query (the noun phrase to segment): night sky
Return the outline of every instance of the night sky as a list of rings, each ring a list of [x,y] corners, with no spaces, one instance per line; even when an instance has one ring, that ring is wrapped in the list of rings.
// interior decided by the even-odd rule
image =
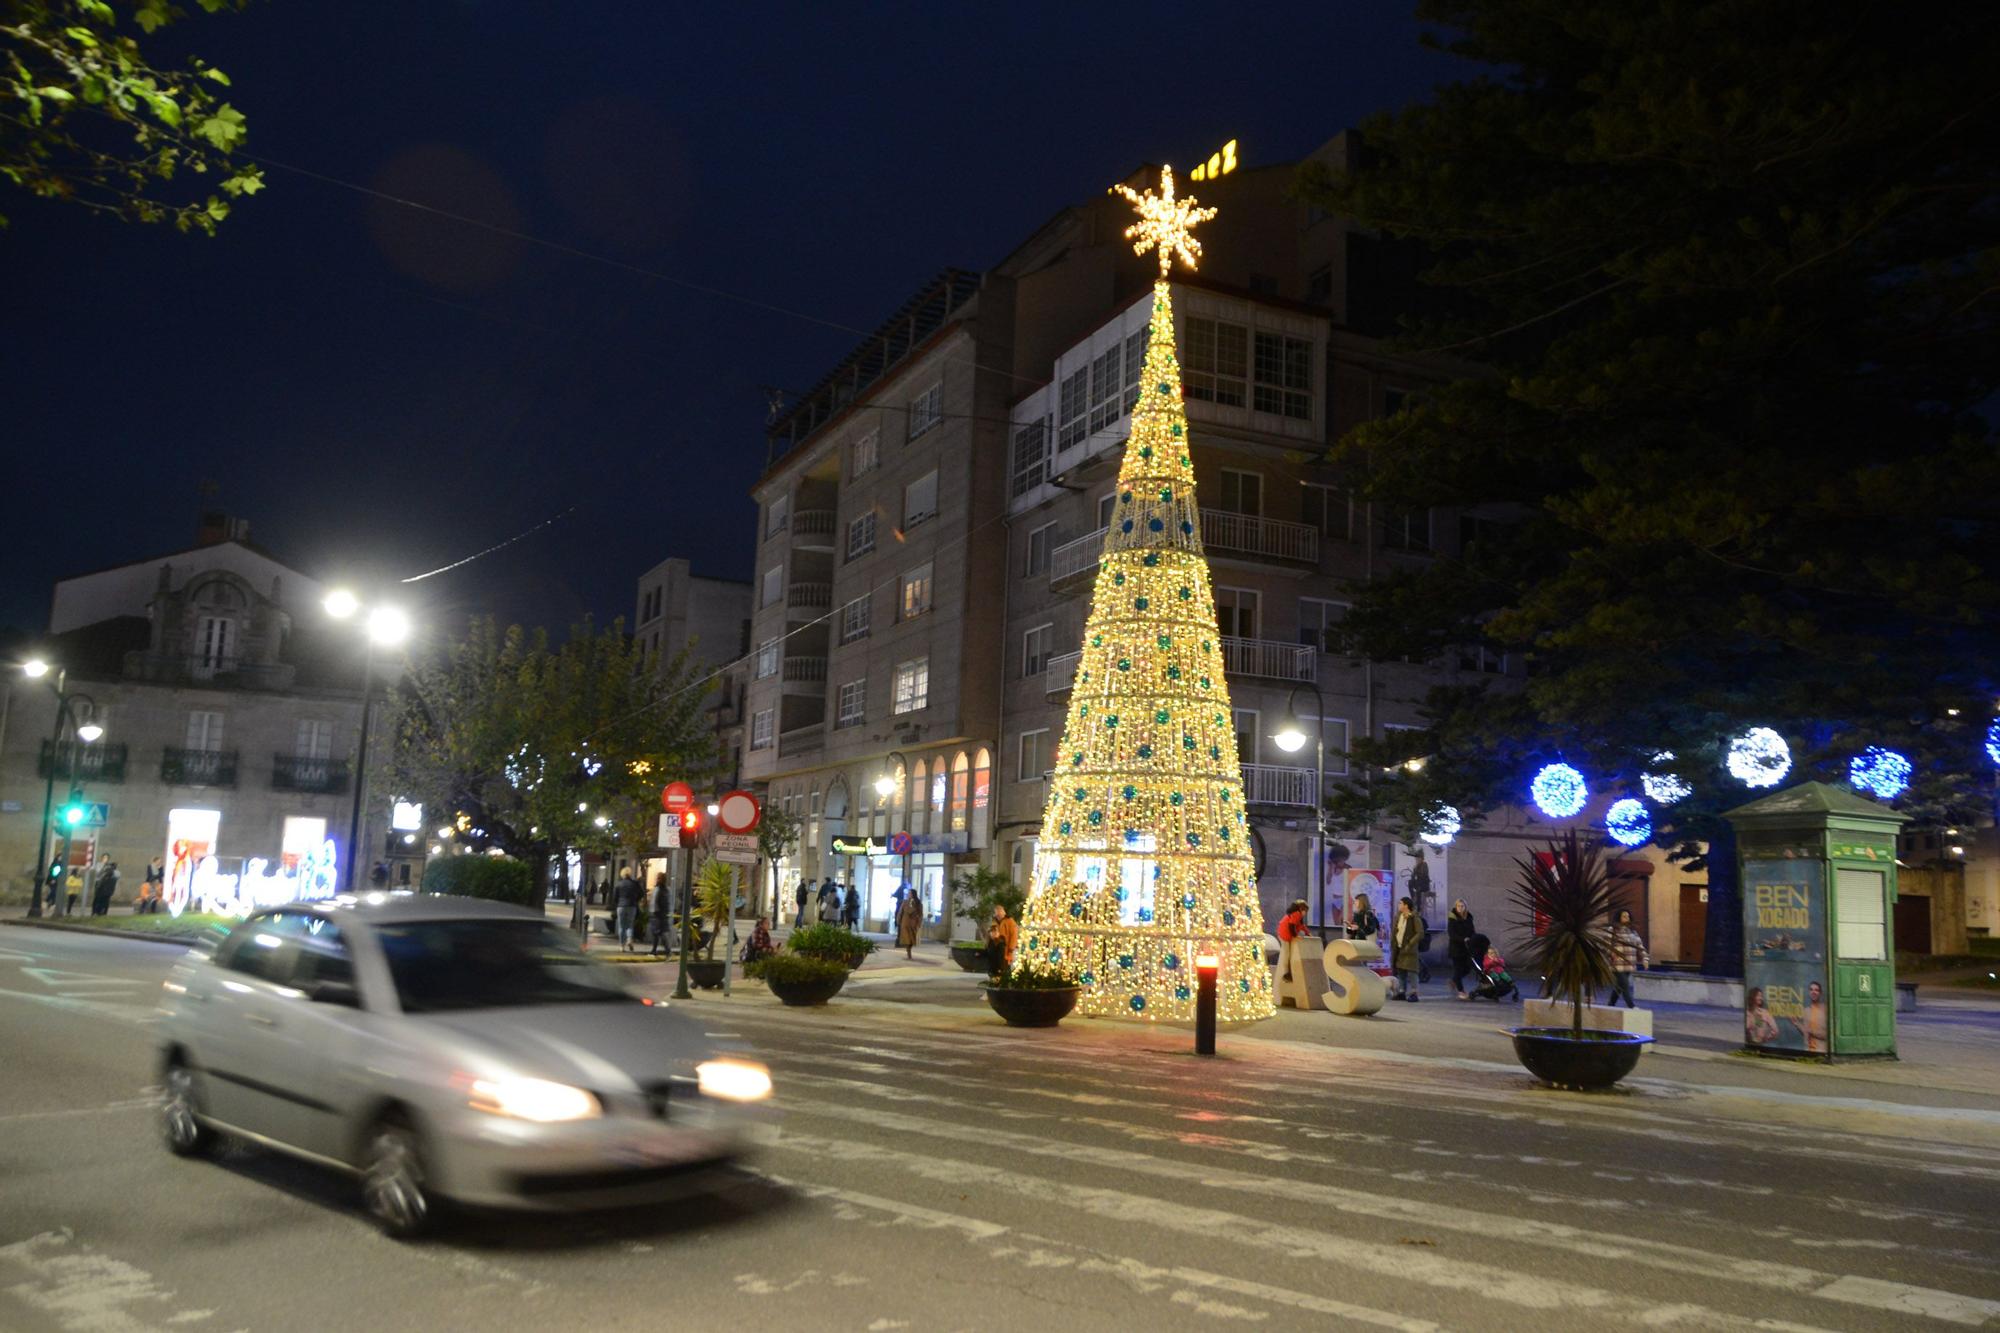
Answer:
[[[198,52],[231,74],[254,154],[283,164],[212,240],[99,219],[7,189],[0,243],[0,426],[11,468],[0,626],[42,628],[54,578],[186,547],[204,507],[248,518],[254,540],[310,573],[381,589],[574,511],[504,551],[394,593],[439,630],[477,612],[561,628],[581,614],[629,615],[636,575],[668,555],[687,555],[698,573],[749,578],[753,529],[747,489],[762,467],[766,385],[803,391],[941,266],[990,267],[1059,208],[1097,193],[1147,160],[1189,164],[1235,136],[1249,165],[1292,159],[1374,110],[1403,105],[1463,68],[1418,46],[1407,4],[900,6],[686,6],[401,0],[272,0],[240,15],[191,18],[158,47]],[[523,242],[371,196],[372,189],[535,237]]]

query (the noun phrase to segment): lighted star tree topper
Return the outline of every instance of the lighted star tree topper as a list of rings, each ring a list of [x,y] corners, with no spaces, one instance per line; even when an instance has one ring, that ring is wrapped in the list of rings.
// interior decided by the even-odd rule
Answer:
[[[1201,541],[1168,278],[1175,257],[1193,268],[1201,251],[1190,230],[1215,214],[1175,195],[1170,167],[1157,194],[1116,187],[1141,214],[1126,234],[1139,255],[1157,249],[1160,265],[1137,404],[1119,476],[1117,502],[1093,591],[1077,674],[1043,819],[1024,931],[1025,961],[1054,967],[1082,983],[1081,1012],[1097,1016],[1176,1021],[1194,1016],[1197,959],[1212,955],[1218,966],[1218,1017],[1223,1021],[1255,1021],[1273,1012],[1240,765],[1207,562]]]

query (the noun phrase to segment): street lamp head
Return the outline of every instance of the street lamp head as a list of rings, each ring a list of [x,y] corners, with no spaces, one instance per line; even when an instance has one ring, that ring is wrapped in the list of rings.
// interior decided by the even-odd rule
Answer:
[[[367,621],[367,633],[372,642],[379,646],[391,647],[402,644],[410,636],[411,626],[407,614],[395,607],[377,607],[369,613]]]
[[[1278,732],[1273,735],[1272,740],[1280,749],[1287,753],[1295,753],[1304,747],[1308,738],[1296,717],[1288,717]]]
[[[76,728],[77,738],[87,744],[98,740],[104,735],[104,727],[94,722],[86,722]]]
[[[873,786],[878,796],[886,799],[892,795],[896,788],[896,782],[894,778],[885,772],[875,780]]]
[[[344,620],[353,617],[360,608],[359,598],[351,591],[346,589],[334,589],[323,599],[323,608],[328,615],[336,619]]]
[[[32,658],[21,664],[21,671],[30,678],[39,679],[48,674],[50,666],[46,660],[39,658]]]

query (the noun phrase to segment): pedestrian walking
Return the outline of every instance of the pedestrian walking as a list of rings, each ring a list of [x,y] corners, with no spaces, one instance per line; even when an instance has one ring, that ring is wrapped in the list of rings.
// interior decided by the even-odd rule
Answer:
[[[822,881],[818,893],[818,920],[833,925],[839,921],[841,913],[841,902],[839,888],[829,875]]]
[[[1293,900],[1284,916],[1279,920],[1276,931],[1280,944],[1280,956],[1281,980],[1292,980],[1293,967],[1298,939],[1306,933],[1305,918],[1308,904],[1304,898]]]
[[[896,925],[896,947],[905,948],[906,958],[913,959],[913,950],[918,938],[923,918],[923,912],[920,896],[914,892],[906,895],[897,910]]]
[[[802,877],[797,884],[794,896],[796,907],[794,924],[795,928],[803,926],[805,922],[805,918],[808,901],[810,896],[806,880]]]
[[[1460,1000],[1469,1000],[1464,983],[1475,962],[1470,950],[1470,940],[1475,931],[1474,919],[1463,897],[1455,900],[1447,921],[1448,941],[1448,954],[1452,967],[1452,979],[1455,996]]]
[[[1412,900],[1408,895],[1399,900],[1398,912],[1392,931],[1392,965],[1398,985],[1397,998],[1417,1003],[1416,987],[1423,933],[1422,922],[1415,912]]]
[[[648,936],[650,951],[653,956],[660,956],[669,951],[671,912],[671,893],[666,872],[656,872],[648,904]]]
[[[1613,983],[1606,1007],[1615,1007],[1621,997],[1628,1008],[1636,1008],[1633,987],[1634,972],[1649,965],[1649,957],[1643,940],[1637,932],[1629,909],[1619,909],[1611,934],[1613,965]]]
[[[622,948],[629,953],[633,950],[636,919],[643,895],[643,888],[629,867],[622,869],[610,892],[611,905],[615,913],[617,935]]]
[[[91,916],[106,916],[117,887],[120,875],[116,862],[107,860],[95,883],[91,912]]]
[[[851,884],[846,887],[844,907],[844,924],[850,931],[858,931],[861,919],[861,903],[858,886]]]

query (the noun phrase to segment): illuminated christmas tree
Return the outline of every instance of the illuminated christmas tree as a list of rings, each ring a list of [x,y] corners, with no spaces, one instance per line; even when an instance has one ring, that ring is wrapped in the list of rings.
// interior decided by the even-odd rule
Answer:
[[[1157,194],[1116,187],[1139,210],[1140,220],[1126,232],[1140,255],[1157,248],[1159,269],[1141,383],[1061,744],[1056,754],[1024,928],[1025,960],[1069,973],[1085,987],[1079,1008],[1086,1015],[1184,1021],[1193,1016],[1197,958],[1210,954],[1218,960],[1218,1014],[1224,1022],[1267,1018],[1273,1011],[1236,738],[1206,557],[1201,540],[1168,277],[1175,256],[1193,268],[1201,250],[1190,229],[1215,213],[1176,196],[1170,167]]]

